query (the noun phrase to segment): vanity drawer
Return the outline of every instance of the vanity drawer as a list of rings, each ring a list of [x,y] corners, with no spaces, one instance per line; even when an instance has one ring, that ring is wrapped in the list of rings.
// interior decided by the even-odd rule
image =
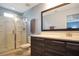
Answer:
[[[79,56],[79,43],[67,42],[67,47],[66,45],[67,51],[67,55],[75,56]]]
[[[31,52],[32,50],[31,55],[34,56],[41,56],[45,54],[43,54],[44,52],[44,39],[35,37],[32,37],[31,40]]]
[[[65,47],[65,42],[61,41],[57,41],[56,39],[56,41],[52,39],[53,40],[48,40],[50,39],[46,40],[45,41],[45,53],[46,55],[49,54],[47,55],[58,56],[56,55],[61,56],[65,55],[66,50]]]
[[[54,46],[52,45],[57,46],[65,46],[65,42],[61,41],[53,40],[54,39],[51,40],[47,39],[49,40],[45,40],[45,42],[48,46],[48,44]]]
[[[47,49],[49,48],[45,49],[45,55],[46,55],[50,56],[48,55],[55,56],[64,56],[66,54],[64,52],[58,51],[54,49]]]
[[[34,44],[44,43],[44,39],[39,38],[35,38],[35,37],[31,39],[31,42]]]
[[[51,44],[47,45],[46,43],[45,49],[49,49],[58,51],[63,52],[67,51],[65,50],[65,46],[61,46],[49,45]]]
[[[31,45],[34,47],[44,47],[44,39],[38,38],[33,37],[31,40]]]
[[[35,47],[34,47],[30,50],[32,51],[32,55],[35,54],[43,55],[44,51],[43,48],[39,47],[41,48]]]

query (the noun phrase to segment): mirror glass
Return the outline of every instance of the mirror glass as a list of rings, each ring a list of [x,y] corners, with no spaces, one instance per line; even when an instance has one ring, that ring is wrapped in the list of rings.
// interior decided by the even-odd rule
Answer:
[[[43,30],[47,30],[60,29],[78,29],[79,27],[79,3],[72,3],[65,5],[51,10],[49,10],[45,12],[44,11],[42,15],[43,17]]]

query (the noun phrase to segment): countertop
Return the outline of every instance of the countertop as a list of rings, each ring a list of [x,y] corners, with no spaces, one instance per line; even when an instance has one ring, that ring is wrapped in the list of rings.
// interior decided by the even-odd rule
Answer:
[[[54,39],[61,40],[70,41],[74,41],[79,42],[79,36],[72,36],[60,35],[42,35],[38,34],[40,35],[31,35],[32,37],[36,37],[45,38]]]

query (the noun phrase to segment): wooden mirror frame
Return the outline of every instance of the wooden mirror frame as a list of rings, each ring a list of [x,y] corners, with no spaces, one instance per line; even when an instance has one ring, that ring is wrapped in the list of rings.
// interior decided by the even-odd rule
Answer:
[[[52,8],[45,10],[41,12],[41,31],[79,31],[79,28],[75,29],[67,29],[69,28],[65,29],[58,29],[46,30],[43,29],[43,13],[49,11],[53,10],[60,7],[70,4],[71,3],[64,3],[62,4],[61,4]]]

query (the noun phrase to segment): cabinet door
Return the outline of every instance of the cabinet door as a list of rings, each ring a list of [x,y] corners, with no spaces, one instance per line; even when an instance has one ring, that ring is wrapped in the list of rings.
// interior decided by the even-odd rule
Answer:
[[[43,52],[44,54],[44,39],[32,37],[31,40],[31,54],[32,56],[39,55],[37,56],[44,55]]]
[[[79,56],[79,43],[77,43],[67,42],[67,55],[74,56]]]
[[[56,56],[60,56],[65,55],[66,50],[65,49],[65,42],[61,41],[57,41],[51,40],[47,39],[49,40],[45,40],[45,45],[46,43],[45,48],[45,55]]]

